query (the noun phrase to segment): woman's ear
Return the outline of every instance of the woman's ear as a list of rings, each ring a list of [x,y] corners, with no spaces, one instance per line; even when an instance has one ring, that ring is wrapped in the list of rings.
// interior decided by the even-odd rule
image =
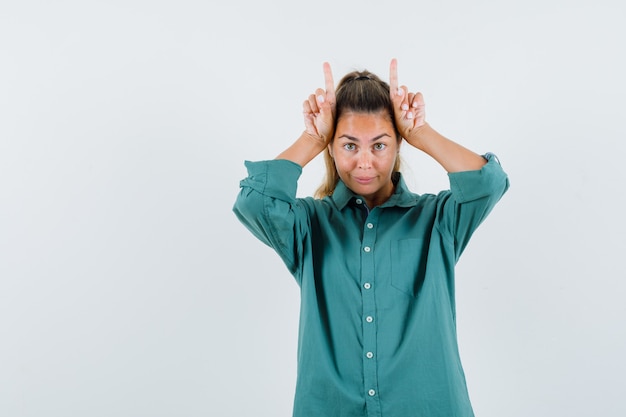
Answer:
[[[332,149],[332,145],[330,144],[327,145],[328,152],[331,158],[333,158]]]

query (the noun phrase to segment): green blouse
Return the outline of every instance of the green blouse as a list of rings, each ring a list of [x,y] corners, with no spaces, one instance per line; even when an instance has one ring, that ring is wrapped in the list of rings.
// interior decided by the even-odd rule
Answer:
[[[467,417],[473,415],[457,345],[455,314],[455,265],[473,233],[509,187],[508,179],[494,155],[486,154],[487,163],[480,170],[449,173],[450,189],[436,194],[417,195],[408,190],[400,174],[396,174],[396,192],[382,205],[369,210],[362,197],[353,194],[340,180],[333,195],[324,199],[296,198],[297,181],[302,171],[301,166],[286,160],[246,162],[249,176],[240,182],[241,190],[234,207],[235,214],[254,235],[277,252],[297,281],[301,294],[298,354],[298,372],[293,417],[414,417]]]

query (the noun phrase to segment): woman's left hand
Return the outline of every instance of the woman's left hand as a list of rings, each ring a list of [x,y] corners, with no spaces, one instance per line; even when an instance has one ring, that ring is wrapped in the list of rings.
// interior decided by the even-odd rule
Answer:
[[[390,66],[390,94],[393,106],[396,125],[402,137],[408,141],[426,124],[425,115],[425,104],[422,94],[418,92],[414,93],[410,92],[406,86],[399,86],[397,72],[397,59],[392,59]]]

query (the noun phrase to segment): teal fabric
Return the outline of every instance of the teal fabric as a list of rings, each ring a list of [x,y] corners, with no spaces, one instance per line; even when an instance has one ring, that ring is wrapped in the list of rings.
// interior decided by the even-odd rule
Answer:
[[[479,170],[449,174],[450,189],[436,194],[417,195],[408,190],[400,174],[396,174],[396,191],[387,202],[371,210],[340,181],[333,195],[324,199],[296,198],[297,181],[301,173],[300,165],[284,160],[246,162],[248,177],[240,182],[241,190],[234,207],[235,214],[254,235],[278,253],[300,286],[301,296],[298,354],[298,372],[293,415],[297,417],[418,417],[465,417],[473,415],[457,345],[455,314],[455,265],[473,233],[509,187],[508,179],[494,155],[486,154],[487,164]]]

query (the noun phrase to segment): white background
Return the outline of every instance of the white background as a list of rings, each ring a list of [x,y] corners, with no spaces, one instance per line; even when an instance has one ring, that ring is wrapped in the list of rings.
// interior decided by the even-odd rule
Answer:
[[[625,416],[626,332],[623,162],[625,133],[625,13],[620,1],[314,1],[24,1],[4,1],[0,6],[0,415],[4,417],[195,416],[289,416],[294,395],[298,302],[298,287],[275,254],[256,240],[238,223],[231,211],[246,160],[272,159],[302,132],[301,101],[323,84],[322,61],[330,61],[337,80],[348,71],[366,68],[387,79],[389,59],[398,57],[400,82],[425,94],[428,121],[441,132],[477,152],[496,152],[511,179],[511,189],[477,233],[458,266],[458,329],[463,361],[476,414],[483,417]],[[409,184],[416,193],[435,192],[448,186],[445,171],[407,145],[403,151]],[[306,167],[298,194],[309,195],[322,179],[321,160]]]

